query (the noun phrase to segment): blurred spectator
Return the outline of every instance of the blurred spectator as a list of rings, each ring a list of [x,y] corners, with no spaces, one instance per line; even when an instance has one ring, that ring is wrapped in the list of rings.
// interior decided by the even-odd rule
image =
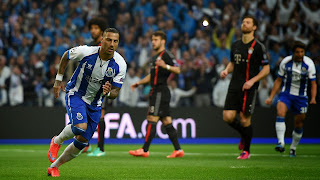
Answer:
[[[227,94],[227,90],[229,86],[231,78],[231,74],[229,74],[226,78],[222,79],[221,80],[220,76],[215,85],[213,90],[212,95],[213,104],[218,107],[223,108],[225,103],[225,101]],[[216,65],[216,70],[217,74],[220,74],[226,67],[229,62],[230,61],[226,58],[224,58],[221,64]]]
[[[259,102],[258,100],[260,106],[264,107],[268,107],[270,106],[265,104],[265,100],[268,98],[271,91],[273,87],[273,79],[271,75],[269,74],[268,76],[262,79],[259,85],[258,92],[258,98]]]
[[[208,60],[208,59],[205,58],[204,55],[198,55],[197,58],[199,68],[197,70],[195,74],[195,82],[197,89],[196,93],[194,97],[195,101],[195,106],[198,107],[210,106],[211,102],[211,97],[212,87],[211,80],[213,77],[213,69],[210,64]]]
[[[17,65],[16,65],[12,67],[12,72],[11,76],[7,79],[7,83],[6,83],[8,88],[9,100],[10,106],[14,106],[21,105],[24,101],[24,94],[22,80],[21,74],[22,75],[21,71]]]
[[[6,66],[6,57],[2,55],[0,55],[0,106],[6,105],[8,102],[8,97],[7,88],[5,83],[8,78],[10,77],[11,72],[10,68]]]
[[[137,82],[141,79],[135,75],[135,71],[133,67],[129,67],[128,70],[126,77],[126,79],[123,84],[119,95],[119,101],[121,105],[132,107],[136,107],[138,102],[139,97],[139,93],[137,89],[136,88],[133,92],[130,87],[130,86],[136,82]]]
[[[174,80],[170,80],[168,84],[168,85],[170,92],[171,96],[170,103],[170,107],[178,107],[180,99],[183,97],[191,97],[195,93],[197,88],[195,86],[190,89],[191,90],[186,91],[181,89],[177,87],[177,82]]]
[[[279,18],[280,16],[279,21],[280,25],[287,25],[288,22],[292,12],[294,10],[295,6],[296,5],[295,0],[280,0],[278,1],[279,7]]]

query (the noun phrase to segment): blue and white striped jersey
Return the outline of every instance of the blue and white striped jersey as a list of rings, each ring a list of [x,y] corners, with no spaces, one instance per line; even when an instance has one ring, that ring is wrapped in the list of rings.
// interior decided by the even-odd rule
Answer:
[[[68,59],[75,60],[80,62],[70,80],[67,84],[66,91],[71,95],[76,95],[81,97],[83,101],[90,105],[97,106],[101,106],[103,98],[103,94],[102,85],[108,81],[114,86],[121,88],[125,77],[127,67],[126,63],[124,59],[119,53],[115,52],[113,58],[107,61],[100,60],[99,53],[100,46],[78,46],[68,50]]]
[[[303,57],[303,61],[301,62],[295,62],[292,58],[292,56],[286,56],[281,62],[279,67],[278,76],[282,78],[282,85],[281,92],[284,92],[292,95],[299,96],[307,96],[307,91],[308,79],[312,80],[310,81],[316,80],[316,73],[315,66],[313,62],[309,57],[305,56]]]

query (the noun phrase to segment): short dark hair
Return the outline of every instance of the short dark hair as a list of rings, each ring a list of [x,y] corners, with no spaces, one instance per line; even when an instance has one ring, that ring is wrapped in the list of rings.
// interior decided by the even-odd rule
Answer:
[[[247,18],[251,18],[253,20],[253,24],[257,27],[256,31],[258,28],[258,22],[254,16],[250,15],[247,15],[243,17],[242,20],[242,21]]]
[[[105,31],[105,30],[108,26],[108,24],[106,20],[104,18],[100,17],[95,17],[91,19],[90,19],[88,23],[88,28],[90,29],[92,25],[98,25],[98,27],[102,30],[100,31]]]
[[[162,32],[164,31],[159,30],[155,32],[151,35],[154,36],[156,36],[161,38],[161,39],[166,41],[167,39],[166,33]]]
[[[305,50],[306,52],[306,45],[300,41],[294,41],[292,48],[292,51],[295,52],[296,48],[301,48]]]
[[[104,33],[110,32],[119,34],[120,37],[120,34],[118,30],[114,28],[106,28],[104,31]]]

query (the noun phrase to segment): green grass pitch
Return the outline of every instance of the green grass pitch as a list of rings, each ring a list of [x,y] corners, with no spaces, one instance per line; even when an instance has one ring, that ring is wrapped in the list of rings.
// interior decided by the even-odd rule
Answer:
[[[206,145],[191,145],[183,144],[182,147],[185,152],[185,157],[174,159],[167,159],[166,156],[170,154],[173,149],[172,145],[162,145],[152,144],[150,148],[150,156],[147,158],[133,157],[128,154],[128,150],[140,148],[142,145],[106,145],[105,148],[107,155],[103,157],[88,157],[86,153],[81,154],[76,158],[60,167],[60,179],[66,180],[70,179],[74,180],[89,179],[87,180],[110,179],[190,179],[194,180],[215,179],[320,179],[320,145],[314,145],[302,144],[298,146],[296,158],[290,158],[288,154],[289,145],[285,147],[287,151],[281,154],[274,150],[274,145],[267,145],[253,144],[251,150],[251,158],[248,160],[237,160],[236,158],[240,153],[235,144],[222,145],[218,144]],[[47,177],[47,169],[50,163],[47,157],[49,145],[0,145],[0,179],[10,180],[13,179],[51,179],[55,177]],[[58,153],[61,154],[66,146],[65,144]]]

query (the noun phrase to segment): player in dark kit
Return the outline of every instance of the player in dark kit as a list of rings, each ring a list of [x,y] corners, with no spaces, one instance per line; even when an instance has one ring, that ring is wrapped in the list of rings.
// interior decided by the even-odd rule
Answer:
[[[239,145],[239,149],[243,151],[237,159],[248,159],[250,156],[250,146],[253,132],[251,124],[251,116],[254,109],[257,90],[260,80],[269,74],[270,69],[264,45],[254,38],[254,33],[257,28],[257,20],[252,16],[245,16],[242,21],[241,29],[243,34],[242,39],[233,43],[231,49],[231,60],[224,71],[221,72],[220,77],[225,78],[229,73],[233,72],[226,99],[223,115],[223,120],[240,133],[241,137]],[[240,112],[240,121],[236,119],[237,112]],[[260,65],[263,68],[260,70]]]
[[[150,83],[151,87],[152,87],[149,96],[149,107],[147,117],[148,124],[143,147],[137,150],[130,150],[129,153],[134,156],[145,157],[149,157],[149,148],[150,144],[156,133],[156,125],[159,120],[160,119],[168,134],[170,139],[173,144],[175,149],[171,155],[167,156],[168,158],[184,157],[184,151],[180,147],[178,140],[176,129],[172,126],[172,119],[170,115],[170,110],[169,106],[171,95],[167,84],[167,80],[171,72],[178,74],[180,73],[180,67],[176,66],[176,61],[173,55],[169,52],[165,50],[166,36],[165,32],[160,31],[156,31],[152,36],[152,43],[153,49],[156,53],[156,55],[152,57],[150,64],[151,68],[150,73],[144,78],[136,83],[131,85],[131,89],[133,90],[142,84]]]

